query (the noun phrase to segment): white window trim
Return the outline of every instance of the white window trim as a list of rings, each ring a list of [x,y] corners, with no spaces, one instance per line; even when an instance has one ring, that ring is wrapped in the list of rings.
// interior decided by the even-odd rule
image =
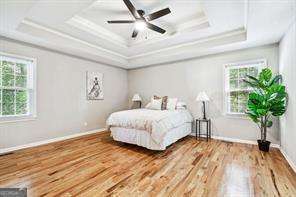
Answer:
[[[267,60],[263,58],[259,59],[251,60],[236,62],[228,63],[223,65],[223,115],[228,117],[235,118],[243,118],[243,119],[247,118],[247,115],[243,113],[232,113],[228,111],[228,96],[226,90],[226,69],[230,67],[234,67],[242,65],[255,63],[259,62],[263,62],[263,65],[260,70],[259,68],[259,74],[261,70],[267,67]]]
[[[19,63],[20,61],[21,63],[21,59],[32,62],[32,74],[33,80],[32,78],[33,85],[32,83],[33,89],[32,87],[33,91],[31,94],[33,94],[29,97],[33,100],[28,104],[30,104],[29,109],[30,107],[30,114],[28,115],[14,115],[2,117],[0,117],[0,124],[5,123],[13,122],[26,121],[36,120],[37,116],[37,84],[36,86],[37,78],[37,60],[38,59],[29,57],[13,54],[0,51],[0,55],[1,55],[14,59],[20,59]]]

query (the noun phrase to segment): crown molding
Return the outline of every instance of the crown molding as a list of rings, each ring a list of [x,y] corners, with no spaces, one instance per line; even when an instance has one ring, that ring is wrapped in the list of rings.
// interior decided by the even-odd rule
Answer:
[[[0,40],[11,42],[43,50],[47,50],[47,51],[64,55],[75,58],[81,59],[83,60],[106,65],[112,67],[123,69],[128,69],[126,65],[128,64],[127,62],[123,64],[123,63],[114,62],[110,61],[106,61],[106,59],[104,59],[96,57],[89,55],[86,53],[76,53],[73,51],[69,51],[68,49],[64,49],[58,48],[51,44],[47,42],[42,41],[38,39],[34,39],[30,38],[28,40],[28,36],[23,36],[25,35],[7,33],[2,31],[0,31]]]
[[[152,44],[169,39],[171,39],[177,36],[181,36],[179,35],[186,32],[183,31],[189,30],[194,31],[209,28],[210,26],[209,22],[206,16],[204,15],[203,15],[199,18],[188,21],[185,23],[180,24],[176,26],[174,31],[170,32],[170,36],[166,36],[156,37],[152,39],[141,41],[134,41],[132,45],[131,44],[131,48],[136,47],[140,47],[145,45]]]
[[[24,24],[32,27],[38,29],[57,35],[57,36],[72,40],[73,41],[78,42],[85,45],[96,49],[119,57],[128,60],[141,57],[150,55],[157,54],[168,51],[168,50],[172,50],[180,48],[189,47],[195,45],[218,39],[225,38],[231,36],[235,36],[238,34],[245,33],[246,31],[243,27],[224,33],[218,34],[220,35],[215,35],[208,37],[196,40],[196,41],[179,44],[165,48],[158,50],[140,54],[139,55],[131,56],[127,56],[104,48],[90,43],[74,37],[65,33],[60,32],[60,31],[49,28],[32,21],[26,19],[22,21],[22,24]]]
[[[228,34],[228,36],[221,36],[213,37],[207,41],[193,44],[185,44],[182,46],[174,46],[169,50],[161,51],[157,53],[146,54],[145,56],[135,57],[129,60],[129,69],[133,69],[143,67],[145,67],[174,62],[191,59],[199,57],[219,53],[227,51],[225,50],[232,51],[228,48],[223,49],[223,45],[229,45],[244,41],[246,40],[246,31],[242,31],[235,34]],[[238,48],[233,48],[234,50]],[[244,47],[243,45],[240,47]]]
[[[180,44],[165,48],[162,49],[149,52],[140,54],[138,55],[128,57],[129,60],[132,59],[138,58],[155,54],[158,54],[169,51],[170,50],[175,50],[180,48],[189,47],[203,43],[210,41],[218,40],[219,39],[228,38],[232,36],[238,36],[236,35],[246,34],[247,30],[243,27],[240,27],[240,28],[227,32],[219,34],[220,35],[215,35],[208,37],[196,40],[196,41],[184,43],[185,44]]]
[[[86,57],[92,60],[106,62],[116,66],[128,69],[132,69],[140,65],[145,66],[153,65],[159,63],[163,63],[171,61],[177,61],[181,58],[186,59],[208,54],[204,51],[209,51],[211,47],[214,47],[245,40],[247,31],[247,22],[239,28],[226,32],[221,32],[220,34],[203,37],[199,39],[184,43],[172,45],[158,50],[145,52],[135,55],[126,55],[120,52],[116,52],[113,50],[107,49],[98,45],[73,36],[56,29],[39,24],[33,20],[24,19],[17,30],[23,33],[27,33],[32,37],[40,38],[44,41],[41,46],[50,48],[54,50],[61,51],[71,54]],[[91,34],[103,40],[130,51],[132,51],[134,47],[141,47],[147,45],[154,44],[160,41],[163,41],[173,37],[178,36],[187,29],[193,28],[193,31],[197,29],[202,29],[210,27],[210,22],[206,15],[206,9],[204,12],[192,20],[176,25],[177,33],[170,36],[155,37],[154,39],[135,42],[130,46],[129,40],[126,39],[81,16],[77,14],[68,19],[65,24],[80,30]],[[50,45],[46,46],[43,43],[51,43]],[[244,0],[245,6],[249,0]],[[245,19],[246,21],[248,17],[246,13]],[[177,56],[175,53],[179,51]],[[246,7],[246,12],[249,10]],[[52,42],[56,40],[58,42]],[[70,44],[72,41],[73,45]]]
[[[65,33],[63,33],[57,30],[55,30],[51,28],[46,27],[43,25],[38,24],[35,22],[25,19],[20,23],[26,25],[27,25],[34,28],[53,34],[66,39],[83,44],[92,48],[94,48],[102,52],[115,56],[122,58],[127,59],[127,57],[121,54],[104,48],[90,43],[74,37]]]
[[[89,58],[92,60],[98,61],[98,56],[109,60],[111,61],[102,61],[113,65],[127,69],[132,69],[136,67],[136,65],[146,66],[153,65],[157,63],[162,63],[179,60],[181,58],[174,55],[176,50],[183,51],[178,54],[183,54],[183,58],[186,59],[200,56],[200,54],[195,54],[196,49],[201,49],[202,46],[208,49],[210,45],[213,46],[220,43],[229,43],[232,41],[242,41],[242,36],[246,35],[246,30],[242,27],[235,30],[204,38],[191,42],[180,44],[158,50],[140,54],[133,56],[127,56],[111,51],[90,43],[53,29],[49,28],[28,20],[23,20],[22,24],[38,29],[57,36],[63,38],[79,43],[88,47],[96,49],[98,51],[102,52],[102,54],[91,52],[93,56],[97,56],[97,58]],[[70,50],[65,52],[76,55],[78,54]],[[52,45],[48,45],[48,48],[53,48]],[[55,43],[55,45],[61,45],[61,43]],[[202,55],[207,55],[206,53],[202,53]],[[87,55],[79,55],[87,57]],[[108,56],[104,56],[105,53]]]
[[[66,21],[66,24],[79,29],[83,31],[87,32],[100,38],[110,42],[121,47],[128,48],[128,42],[122,37],[90,21],[84,18],[77,15]]]
[[[24,20],[18,27],[17,31],[0,31],[0,35],[4,37],[9,38],[21,42],[23,42],[44,48],[64,54],[77,57],[84,59],[101,63],[112,66],[119,67],[126,69],[128,64],[126,56],[120,54],[103,48],[99,46],[92,44],[74,37],[52,29],[43,26],[28,20]]]

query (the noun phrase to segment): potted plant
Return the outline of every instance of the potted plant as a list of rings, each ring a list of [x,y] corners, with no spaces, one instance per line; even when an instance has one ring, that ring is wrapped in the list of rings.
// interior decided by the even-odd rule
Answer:
[[[250,119],[259,126],[261,133],[261,139],[257,140],[259,148],[262,151],[268,152],[269,150],[270,142],[266,140],[267,128],[272,127],[273,123],[271,119],[273,116],[278,117],[284,114],[286,110],[287,102],[287,94],[285,88],[285,86],[281,84],[282,79],[282,75],[271,76],[273,75],[271,69],[265,67],[259,74],[258,78],[251,76],[247,75],[247,80],[243,80],[254,89],[249,95],[246,113]]]

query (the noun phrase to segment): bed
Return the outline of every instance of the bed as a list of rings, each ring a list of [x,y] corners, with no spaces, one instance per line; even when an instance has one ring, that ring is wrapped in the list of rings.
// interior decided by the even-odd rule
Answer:
[[[190,134],[192,129],[192,123],[193,119],[191,115],[187,109],[173,110],[162,110],[140,109],[136,109],[132,110],[128,110],[112,113],[107,120],[107,126],[111,131],[111,135],[114,140],[127,143],[134,144],[140,146],[145,147],[152,150],[165,150],[167,146],[168,146],[180,139]]]

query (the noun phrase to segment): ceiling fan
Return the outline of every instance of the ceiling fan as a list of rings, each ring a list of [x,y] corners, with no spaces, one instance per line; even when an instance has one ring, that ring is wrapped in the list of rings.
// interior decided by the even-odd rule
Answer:
[[[151,21],[171,13],[170,9],[168,8],[166,8],[150,14],[149,15],[145,15],[145,12],[142,10],[137,10],[130,1],[131,0],[123,0],[125,4],[133,16],[134,16],[135,20],[118,20],[106,21],[110,24],[120,24],[131,23],[135,23],[135,28],[132,34],[132,38],[135,38],[138,34],[138,32],[142,30],[146,27],[150,29],[159,33],[163,34],[167,31],[153,24],[149,23],[149,21]]]

